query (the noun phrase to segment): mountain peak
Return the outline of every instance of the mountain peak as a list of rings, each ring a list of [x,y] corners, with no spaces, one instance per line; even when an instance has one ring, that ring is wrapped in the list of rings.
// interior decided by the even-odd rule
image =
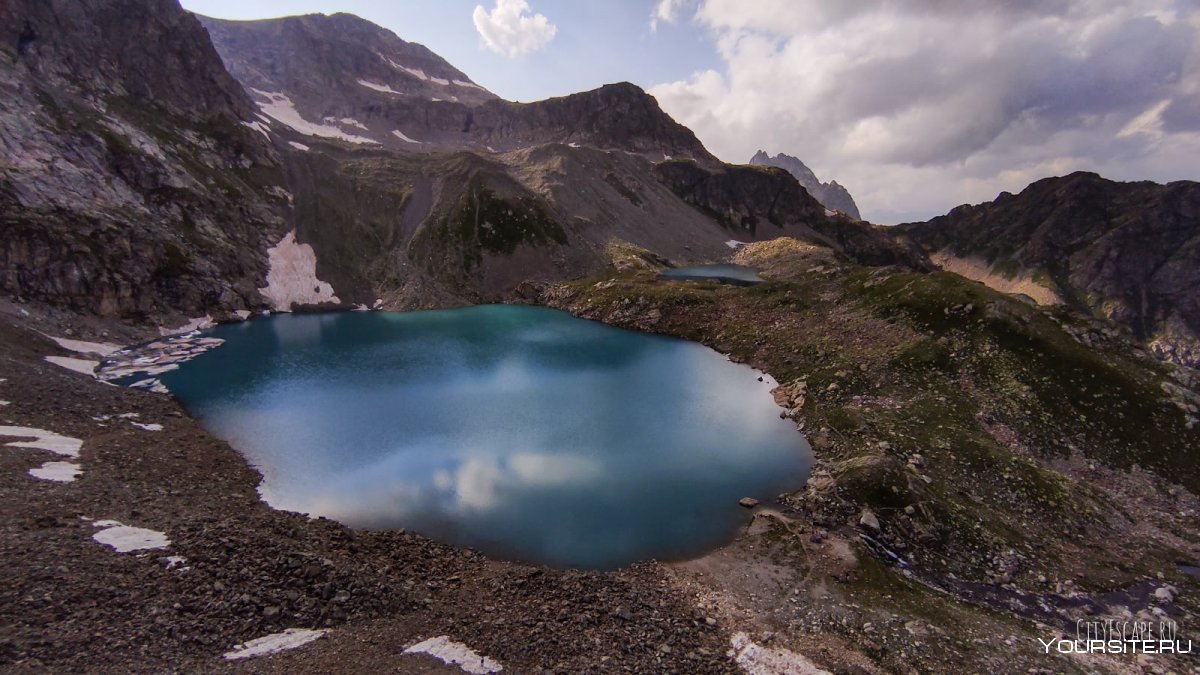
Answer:
[[[379,104],[399,96],[407,96],[477,105],[497,97],[423,45],[404,40],[391,31],[352,14],[338,13],[330,15],[312,14],[254,21],[230,21],[199,16],[230,73],[249,89],[284,94],[302,109],[310,98],[346,97],[374,99]],[[339,111],[327,110],[319,118]]]
[[[930,221],[899,226],[930,254],[939,254],[952,265],[964,260],[990,274],[982,279],[1027,279],[1053,292],[1048,302],[1061,302],[1120,323],[1158,355],[1189,367],[1200,365],[1200,303],[1189,300],[1200,296],[1200,267],[1196,263],[1200,246],[1200,229],[1194,216],[1200,209],[1200,183],[1185,181],[1163,185],[1151,182],[1115,182],[1090,171],[1037,180],[1016,194],[1002,193],[992,202],[958,207]]]
[[[772,166],[781,168],[791,173],[806,190],[828,209],[840,211],[857,220],[861,218],[857,206],[848,190],[836,182],[822,183],[811,169],[796,157],[782,153],[772,157],[760,148],[749,161],[750,165]]]
[[[317,14],[247,22],[201,18],[229,71],[247,88],[264,115],[273,119],[282,132],[417,153],[467,149],[482,154],[502,153],[548,143],[565,143],[630,151],[658,161],[668,157],[684,157],[707,162],[716,162],[691,131],[669,117],[650,94],[631,82],[607,83],[597,89],[531,103],[518,103],[502,100],[422,45],[405,41],[388,30],[352,14]]]

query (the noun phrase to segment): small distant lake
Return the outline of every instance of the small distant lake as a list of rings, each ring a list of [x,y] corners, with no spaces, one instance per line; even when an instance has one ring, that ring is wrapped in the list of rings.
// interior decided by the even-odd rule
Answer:
[[[207,333],[227,341],[160,378],[204,426],[242,452],[262,473],[261,496],[274,507],[329,517],[360,528],[404,528],[495,555],[566,567],[609,569],[645,559],[681,559],[699,555],[728,541],[749,516],[736,502],[742,496],[767,498],[804,484],[810,464],[810,449],[791,421],[782,420],[769,392],[771,380],[698,344],[618,329],[544,308],[517,306],[485,306],[444,311],[281,315],[217,327]]]
[[[711,264],[674,268],[661,273],[661,278],[679,280],[714,280],[724,283],[739,285],[752,285],[764,282],[764,279],[760,277],[756,268],[745,266],[729,264]]]

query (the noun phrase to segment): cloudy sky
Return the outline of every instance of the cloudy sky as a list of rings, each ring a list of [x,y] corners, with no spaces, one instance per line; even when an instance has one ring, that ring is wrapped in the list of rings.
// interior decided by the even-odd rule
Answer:
[[[569,0],[183,0],[188,9],[224,18],[254,18],[319,11],[349,11],[384,25],[406,39],[425,44],[495,93],[514,100],[535,100],[627,79],[648,89],[672,116],[692,128],[711,151],[728,162],[745,162],[758,148],[800,156],[824,181],[833,178],[850,188],[866,218],[884,224],[926,218],[961,204],[989,200],[1002,190],[1017,191],[1038,178],[1085,169],[1119,180],[1200,180],[1200,0],[641,0],[590,2]]]

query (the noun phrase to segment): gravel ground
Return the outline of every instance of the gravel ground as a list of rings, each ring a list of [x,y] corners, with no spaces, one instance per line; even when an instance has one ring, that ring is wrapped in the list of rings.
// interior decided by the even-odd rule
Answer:
[[[651,562],[608,574],[562,571],[496,560],[408,533],[353,531],[336,523],[269,509],[256,496],[257,475],[231,447],[207,434],[169,397],[109,386],[43,361],[46,355],[73,356],[10,316],[0,316],[0,401],[0,424],[43,429],[82,440],[81,475],[70,484],[41,480],[27,472],[45,462],[64,459],[44,450],[6,447],[0,453],[0,665],[8,671],[104,672],[183,671],[458,672],[429,657],[401,654],[408,645],[443,634],[502,664],[508,672],[736,672],[737,665],[726,655],[731,636],[721,624],[713,625],[669,580],[666,568]],[[229,663],[221,657],[237,644],[289,628],[328,628],[326,637],[290,652]],[[92,539],[100,519],[163,532],[171,541],[166,549],[120,553]],[[161,432],[142,429],[131,423],[162,424]]]

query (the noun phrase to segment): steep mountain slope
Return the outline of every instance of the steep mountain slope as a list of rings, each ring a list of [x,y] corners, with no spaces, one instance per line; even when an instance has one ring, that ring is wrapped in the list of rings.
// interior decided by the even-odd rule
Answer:
[[[342,98],[365,92],[459,102],[472,105],[497,98],[423,45],[408,42],[370,22],[351,14],[339,13],[331,15],[316,14],[257,21],[230,21],[198,16],[220,54],[237,55],[227,63],[230,73],[249,88],[263,89],[278,87],[308,104],[310,97],[337,94]]]
[[[1121,183],[1106,180],[1095,174],[1082,172],[1035,182],[1017,195],[1002,193],[995,201],[973,206],[961,206],[928,222],[908,224],[899,227],[949,269],[993,283],[1019,282],[1043,287],[1051,294],[1042,301],[1057,300],[1124,325],[1158,355],[1182,364],[1200,365],[1200,184],[1188,180],[1162,185],[1149,182]]]
[[[388,30],[346,13],[239,22],[200,17],[231,73],[243,83],[265,113],[299,133],[412,152],[464,149],[491,153],[509,151],[550,142],[576,143],[643,153],[660,160],[664,155],[715,161],[689,130],[670,119],[645,92],[630,84],[609,85],[594,91],[527,104],[502,101],[423,46],[404,41]]]
[[[361,302],[381,297],[389,308],[433,307],[504,299],[528,282],[547,282],[592,275],[611,264],[613,245],[627,244],[678,262],[722,260],[731,254],[730,241],[750,241],[786,234],[879,262],[922,265],[925,255],[895,243],[885,230],[860,223],[834,221],[783,171],[734,166],[714,173],[690,161],[652,163],[640,154],[552,143],[503,154],[449,153],[418,155],[321,141],[287,154],[289,181],[296,198],[295,220],[301,239],[312,244],[318,254],[318,278],[330,280],[341,298]],[[688,192],[704,179],[712,184],[719,203]],[[744,224],[759,217],[758,200],[775,207],[756,229]],[[748,210],[747,219],[731,221],[724,211]],[[724,176],[748,173],[751,179],[729,182]]]
[[[0,186],[5,230],[0,275],[10,293],[55,305],[162,323],[166,315],[227,315],[266,307],[374,305],[396,308],[443,306],[508,298],[525,284],[591,275],[611,263],[613,246],[631,245],[679,262],[722,260],[730,254],[729,242],[787,235],[834,247],[856,260],[922,265],[921,259],[868,226],[830,218],[782,171],[762,182],[726,179],[748,170],[723,167],[688,130],[663,113],[652,96],[624,83],[528,105],[499,100],[426,49],[351,15],[313,16],[245,23],[203,20],[258,103],[225,70],[200,21],[170,1],[92,0],[78,4],[17,2],[4,8],[5,50],[13,67],[4,69],[4,163]],[[712,174],[719,205],[688,194],[695,175]],[[727,208],[756,214],[769,199],[762,233],[723,214]],[[460,101],[432,100],[446,87],[464,90]]]
[[[839,211],[856,220],[861,219],[856,203],[846,188],[834,181],[826,183],[821,182],[812,170],[796,157],[781,153],[772,157],[762,150],[758,150],[748,163],[757,166],[772,166],[784,169],[794,176],[806,190],[828,209]]]
[[[875,262],[927,265],[923,254],[864,224],[829,216],[785,172],[723,166],[689,130],[673,120],[641,89],[627,82],[529,104],[507,102],[473,86],[460,72],[423,48],[356,17],[316,15],[250,22],[204,20],[224,61],[254,96],[285,158],[299,241],[314,246],[318,278],[329,281],[342,301],[397,308],[428,307],[497,300],[510,296],[527,282],[540,283],[591,275],[610,264],[612,246],[630,245],[678,262],[721,260],[731,253],[730,242],[788,235],[835,247],[845,255]],[[711,175],[720,204],[690,193],[697,179]],[[761,233],[742,218],[731,220],[726,209],[764,213]],[[471,92],[471,99],[434,100],[460,89]]]
[[[168,315],[255,309],[263,304],[257,288],[264,286],[265,248],[282,234],[287,205],[278,158],[256,124],[253,105],[223,67],[199,22],[171,0],[16,0],[0,5],[0,249],[0,283],[9,294],[105,315],[157,320]]]
[[[728,166],[710,170],[691,162],[671,161],[655,165],[655,175],[687,202],[707,213],[744,239],[763,240],[785,235],[829,247],[862,264],[875,265],[899,265],[918,270],[933,269],[924,253],[890,229],[838,215],[827,217],[821,204],[785,171],[774,167]]]

